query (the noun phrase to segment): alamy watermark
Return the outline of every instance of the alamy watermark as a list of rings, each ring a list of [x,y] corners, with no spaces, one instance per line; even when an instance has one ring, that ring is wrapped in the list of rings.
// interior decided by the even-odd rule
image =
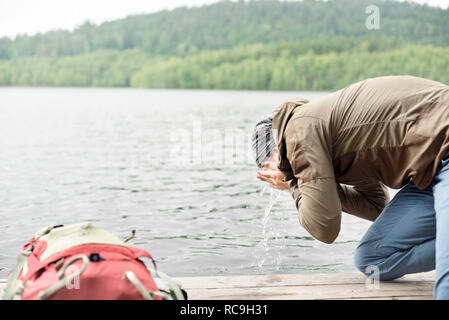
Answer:
[[[365,287],[369,290],[375,290],[380,289],[380,272],[378,266],[374,265],[370,265],[366,267],[365,272],[367,276],[365,283]]]
[[[365,21],[365,25],[368,30],[379,30],[380,28],[380,9],[378,6],[374,5],[370,5],[365,8],[365,12],[368,16]]]
[[[203,164],[214,165],[221,165],[254,164],[254,157],[251,145],[251,132],[240,128],[204,128],[202,121],[198,120],[192,121],[191,126],[176,129],[171,132],[170,139],[171,148],[168,160],[174,165],[182,166],[187,165],[199,165]]]
[[[79,290],[80,288],[80,270],[77,266],[73,265],[70,265],[65,271],[66,278],[65,279],[65,285],[66,289],[71,290]]]

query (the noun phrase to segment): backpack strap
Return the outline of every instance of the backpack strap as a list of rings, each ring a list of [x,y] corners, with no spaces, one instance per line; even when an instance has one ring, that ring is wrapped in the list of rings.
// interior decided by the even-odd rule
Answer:
[[[24,286],[23,282],[18,279],[22,271],[25,273],[27,266],[27,258],[31,255],[32,251],[32,247],[30,246],[23,250],[19,255],[16,263],[13,270],[8,277],[8,282],[6,287],[3,293],[2,299],[7,300],[13,299],[18,293],[24,291]]]
[[[153,278],[155,280],[156,284],[160,291],[169,293],[170,299],[168,300],[187,300],[187,293],[181,289],[181,285],[177,282],[164,273],[160,271],[152,270],[150,268],[146,268],[152,273],[158,276]]]
[[[157,270],[157,266],[155,261],[153,257],[146,251],[142,249],[137,248],[130,246],[127,247],[131,250],[132,250],[133,254],[136,259],[145,257],[150,259],[153,265],[155,270]]]
[[[58,277],[59,281],[54,285],[40,292],[38,296],[40,300],[45,300],[63,287],[68,283],[69,283],[74,279],[81,276],[87,267],[90,261],[88,257],[84,255],[77,255],[71,259],[60,269],[58,273]],[[71,265],[78,260],[83,260],[83,265],[79,271],[72,274],[67,277],[65,273],[66,269]]]
[[[129,246],[129,247],[133,252],[135,259],[145,257],[150,259],[155,269],[152,269],[147,267],[148,271],[152,274],[157,286],[159,289],[157,295],[161,296],[163,299],[172,300],[174,299],[179,300],[185,300],[186,296],[178,283],[172,279],[164,273],[157,270],[157,266],[155,261],[151,255],[147,251],[137,248]],[[130,280],[134,278],[127,279],[132,282],[133,281]],[[137,287],[138,286],[134,283],[133,284]]]
[[[47,234],[53,229],[59,226],[49,226],[37,232],[25,246],[19,255],[16,263],[13,269],[8,277],[8,282],[1,299],[6,300],[15,299],[20,298],[21,294],[26,286],[27,286],[28,282],[25,276],[28,272],[29,267],[28,264],[28,260],[33,251],[38,243],[38,241],[42,236]],[[32,271],[36,271],[38,268],[38,262],[33,264]],[[21,273],[24,278],[23,281],[19,280]]]
[[[147,291],[144,287],[143,285],[137,277],[132,271],[126,271],[123,276],[124,279],[132,283],[137,289],[145,300],[154,300],[155,296],[159,296],[163,299],[168,300],[172,300],[172,297],[168,294],[164,292],[158,291],[160,290],[154,291]]]

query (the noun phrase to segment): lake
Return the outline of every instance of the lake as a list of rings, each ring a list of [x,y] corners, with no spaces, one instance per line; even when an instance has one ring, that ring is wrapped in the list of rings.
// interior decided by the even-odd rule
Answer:
[[[0,88],[0,231],[0,278],[6,278],[21,248],[37,230],[50,225],[89,221],[123,238],[136,228],[136,236],[129,244],[148,250],[154,257],[160,270],[174,276],[329,272],[354,271],[353,253],[358,242],[369,226],[369,222],[344,214],[340,235],[334,244],[328,245],[315,240],[300,226],[294,203],[288,191],[275,192],[256,179],[256,168],[248,148],[248,142],[254,125],[262,115],[269,113],[282,102],[292,97],[303,96],[313,101],[325,93],[236,91],[106,89],[38,88]]]

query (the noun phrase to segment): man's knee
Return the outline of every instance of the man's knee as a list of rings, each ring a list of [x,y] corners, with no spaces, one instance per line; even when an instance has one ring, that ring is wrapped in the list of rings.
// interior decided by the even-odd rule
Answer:
[[[387,268],[388,261],[389,255],[380,256],[375,253],[376,249],[371,246],[367,245],[359,245],[355,251],[354,260],[355,267],[362,273],[366,276],[375,279],[382,281],[386,281],[391,280],[398,278],[394,269],[395,268]]]
[[[373,261],[371,257],[372,253],[373,252],[366,247],[368,246],[361,245],[363,246],[358,246],[355,252],[354,257],[354,263],[356,268],[362,273],[366,275],[366,269],[371,265]]]

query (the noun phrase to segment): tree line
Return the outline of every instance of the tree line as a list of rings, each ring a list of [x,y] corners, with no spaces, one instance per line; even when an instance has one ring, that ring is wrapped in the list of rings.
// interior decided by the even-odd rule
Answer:
[[[185,57],[162,57],[152,56],[135,49],[126,51],[102,50],[80,55],[55,58],[47,57],[23,57],[12,60],[0,62],[0,86],[79,86],[206,89],[290,90],[337,90],[348,84],[365,78],[393,74],[407,74],[429,78],[449,84],[449,47],[440,47],[413,45],[396,46],[390,49],[371,50],[369,42],[362,42],[356,47],[340,52],[328,51],[318,54],[311,50],[297,54],[295,50],[297,44],[256,45],[215,51],[208,51]]]

